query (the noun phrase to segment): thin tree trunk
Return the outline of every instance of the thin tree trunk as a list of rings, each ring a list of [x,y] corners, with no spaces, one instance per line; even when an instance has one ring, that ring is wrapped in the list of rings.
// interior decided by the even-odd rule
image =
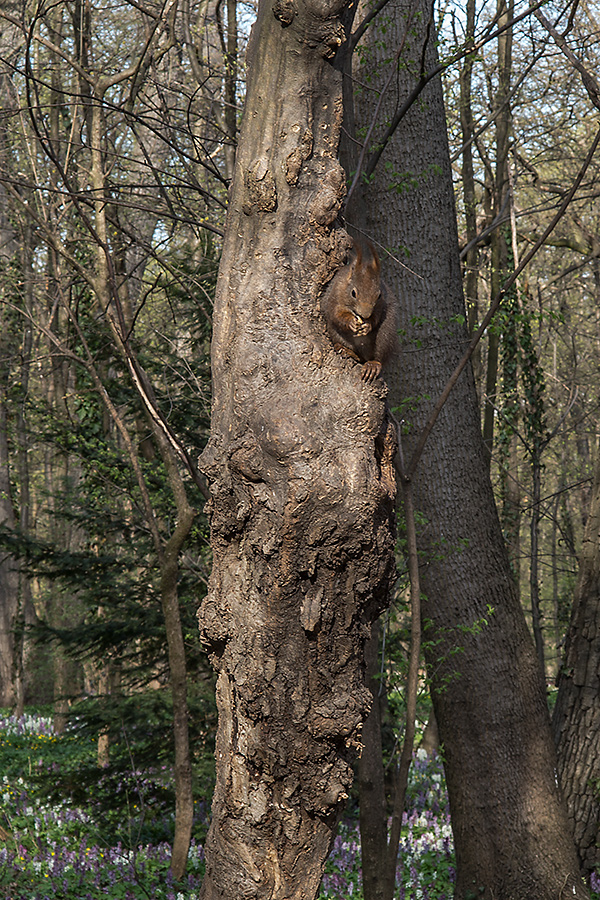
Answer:
[[[56,734],[64,734],[68,723],[69,707],[68,697],[72,687],[68,665],[68,661],[63,649],[59,644],[53,648],[52,659],[53,681],[53,727]]]
[[[564,465],[562,465],[552,509],[551,550],[553,613],[553,635],[554,639],[553,650],[553,662],[557,683],[560,670],[560,662],[561,654],[559,650],[562,638],[560,593],[559,588],[559,562],[558,551],[559,529],[559,510],[562,492],[565,488]],[[564,459],[564,444],[560,455]]]
[[[385,900],[385,880],[387,865],[387,827],[386,800],[382,744],[380,695],[379,662],[380,627],[378,622],[374,627],[365,648],[367,682],[373,696],[371,709],[362,730],[362,741],[363,747],[358,768],[358,782],[363,892],[366,900]]]
[[[8,400],[11,377],[11,363],[14,357],[14,340],[16,336],[11,325],[4,291],[8,292],[8,284],[0,294],[0,525],[10,529],[14,528],[16,519],[11,481],[11,462],[8,434],[9,413]],[[14,559],[2,553],[0,557],[0,706],[12,706],[18,699],[15,678],[16,664],[16,652],[14,631],[18,616],[18,597],[19,581],[18,566]],[[0,35],[0,169],[8,173],[13,170],[8,124],[16,113],[14,96],[11,87],[11,50],[16,37],[14,29],[4,23]],[[17,257],[19,242],[14,223],[9,216],[9,205],[5,186],[0,183],[0,266],[8,271],[11,262]],[[12,11],[16,16],[15,7]]]
[[[229,179],[233,175],[235,159],[235,152],[237,137],[237,120],[238,116],[236,99],[237,83],[238,26],[237,19],[237,0],[227,0],[227,44],[224,50],[225,80],[225,104],[224,119],[226,124],[227,132],[225,147],[225,154],[226,168]]]
[[[101,729],[98,735],[97,742],[97,764],[100,769],[108,766],[110,762],[110,735],[108,727]],[[110,687],[110,661],[101,661],[98,677],[97,697],[107,698],[111,694]]]
[[[52,539],[56,546],[66,549],[74,550],[79,538],[75,527],[60,514],[61,504],[75,485],[77,478],[76,465],[67,448],[61,447],[56,452],[50,451],[46,460],[46,485],[55,508],[51,521]],[[74,694],[74,678],[75,664],[68,656],[60,643],[56,642],[53,648],[52,659],[54,682],[54,727],[57,733],[64,732],[68,723],[69,703]],[[69,419],[69,388],[72,383],[73,375],[68,358],[57,351],[53,343],[48,341],[51,369],[50,402],[53,414],[65,424]],[[67,588],[54,593],[48,603],[47,616],[52,627],[61,628],[67,623],[72,626],[76,601]],[[52,248],[48,247],[48,295],[51,302],[60,297],[61,287],[60,262]],[[52,331],[59,336],[65,321],[60,310],[53,318]]]
[[[193,812],[192,774],[189,742],[186,658],[178,595],[179,555],[193,524],[195,513],[188,504],[185,489],[178,474],[175,462],[170,453],[165,461],[178,506],[178,523],[163,551],[161,563],[161,598],[167,636],[170,681],[173,709],[173,728],[175,753],[176,825],[172,851],[171,868],[175,879],[181,879],[185,872],[192,834]],[[163,460],[168,451],[163,447]]]
[[[509,187],[508,170],[508,156],[511,121],[511,112],[509,102],[512,67],[512,28],[506,28],[498,37],[498,84],[495,98],[496,146],[496,165],[493,204],[494,217],[499,217],[506,206],[505,201]],[[499,330],[493,329],[489,330],[485,394],[483,432],[484,444],[487,450],[490,462],[493,450],[499,354],[501,336]],[[496,227],[491,236],[491,257],[490,296],[494,299],[506,278],[507,262],[507,247],[503,227]],[[513,0],[497,0],[497,16],[499,28],[506,25],[512,17],[513,9]]]
[[[2,551],[0,558],[0,706],[13,707],[15,700],[15,638],[14,633],[18,612],[18,597],[19,575],[16,561]],[[6,383],[4,373],[0,370],[0,525],[12,529],[16,525],[12,499],[7,432]],[[0,342],[0,357],[4,355],[5,351]],[[6,368],[0,360],[0,368]]]
[[[545,658],[539,585],[539,533],[541,490],[541,451],[535,446],[532,453],[532,503],[530,525],[530,600],[532,617],[532,626],[536,650],[545,682]]]
[[[398,428],[399,456],[399,474],[401,482],[406,534],[408,568],[410,581],[411,627],[409,662],[405,688],[406,702],[406,719],[402,749],[394,780],[394,805],[391,819],[386,868],[386,900],[394,900],[397,861],[408,782],[409,770],[413,755],[416,726],[416,714],[421,648],[421,592],[414,498],[412,479],[406,475],[402,449],[401,430]]]
[[[501,519],[504,537],[517,591],[520,595],[521,545],[521,489],[519,469],[519,456],[518,451],[519,439],[516,433],[512,433],[508,439],[508,445],[505,456],[500,455],[501,503]]]
[[[348,239],[331,229],[344,193],[344,176],[336,158],[341,120],[341,78],[329,61],[340,42],[339,3],[261,3],[248,51],[249,79],[215,304],[212,352],[214,397],[210,443],[200,463],[211,480],[213,569],[208,594],[200,610],[200,627],[218,671],[217,780],[206,850],[207,868],[201,894],[203,900],[230,897],[312,900],[317,894],[323,869],[352,780],[361,727],[372,698],[364,683],[364,643],[393,579],[394,428],[386,419],[383,384],[365,385],[354,363],[335,354],[319,311],[319,295],[344,258]]]
[[[26,409],[29,399],[29,382],[31,363],[32,339],[32,327],[25,319],[21,349],[20,381],[21,393],[16,413],[17,459],[19,490],[19,529],[22,535],[29,535],[31,523],[30,469],[29,465],[30,435],[28,427]],[[30,577],[22,571],[19,576],[19,607],[15,637],[14,677],[15,683],[15,715],[20,716],[24,711],[27,682],[27,666],[31,652],[31,642],[26,633],[26,628],[34,622],[36,617],[32,596]],[[23,282],[26,286],[27,306],[31,308],[32,279],[31,252],[31,229],[26,222],[22,253]]]
[[[479,317],[478,303],[479,261],[479,253],[476,241],[477,231],[477,215],[473,153],[473,144],[475,132],[471,102],[472,90],[472,74],[474,59],[473,53],[466,53],[459,75],[460,83],[460,110],[461,136],[463,145],[461,174],[463,187],[465,226],[465,241],[468,248],[466,253],[464,265],[465,273],[465,294],[469,333],[476,331]],[[467,0],[466,7],[465,42],[467,51],[473,43],[475,30],[476,0]],[[473,366],[476,376],[476,384],[481,380],[481,352],[479,347],[473,357]]]

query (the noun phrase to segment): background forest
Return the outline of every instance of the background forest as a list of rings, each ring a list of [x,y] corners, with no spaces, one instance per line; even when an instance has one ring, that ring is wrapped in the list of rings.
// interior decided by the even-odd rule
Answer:
[[[27,706],[53,713],[53,734],[78,734],[94,749],[37,784],[45,796],[83,802],[103,774],[98,799],[127,819],[126,807],[143,773],[153,772],[143,837],[172,842],[171,872],[183,878],[191,835],[202,841],[212,787],[216,714],[213,671],[198,632],[196,613],[206,591],[211,565],[207,511],[208,486],[196,463],[209,437],[211,402],[210,347],[212,308],[245,91],[245,49],[256,8],[233,0],[91,3],[82,0],[6,2],[0,11],[0,707],[20,718]],[[592,3],[544,4],[539,15],[527,3],[469,1],[435,5],[434,16],[451,154],[468,329],[475,333],[495,296],[539,239],[542,246],[509,288],[473,357],[484,441],[511,566],[546,679],[548,701],[552,709],[583,558],[584,534],[597,552],[598,534],[588,523],[598,501],[600,344],[598,88],[592,76],[600,70],[600,25]],[[383,742],[387,764],[392,766],[405,717],[404,681],[408,652],[407,576],[402,576],[382,625],[378,668],[384,689]],[[357,61],[354,90],[358,106],[371,107],[372,119],[357,134],[366,145],[393,121],[370,100],[371,80],[403,68],[402,46],[362,43],[362,24],[376,17],[385,35],[386,3],[362,5],[354,29]],[[436,169],[397,170],[386,161],[388,190],[405,199],[419,184],[440,177]],[[387,271],[412,266],[404,244],[380,248]],[[424,666],[418,712],[420,728],[431,718]],[[376,152],[360,162],[367,182],[377,163]],[[584,864],[589,876],[598,862],[592,853]],[[177,807],[175,826],[162,815]]]

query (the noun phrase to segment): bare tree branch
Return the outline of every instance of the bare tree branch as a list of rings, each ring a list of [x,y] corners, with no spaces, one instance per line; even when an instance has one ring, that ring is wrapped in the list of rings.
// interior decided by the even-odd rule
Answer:
[[[478,330],[471,340],[463,356],[453,372],[437,402],[419,438],[406,472],[406,477],[411,478],[415,471],[422,454],[428,438],[451,391],[470,359],[472,354],[491,321],[498,308],[503,297],[547,239],[565,213],[575,194],[591,162],[600,143],[600,129],[599,129],[589,150],[585,160],[571,188],[565,197],[559,209],[541,236],[523,258],[520,264],[507,280],[492,302],[489,309]]]
[[[556,30],[540,10],[534,10],[534,14],[538,20],[553,38],[557,45],[573,66],[578,71],[582,77],[583,84],[593,105],[600,111],[600,88],[596,80],[570,49],[563,35],[556,31]]]

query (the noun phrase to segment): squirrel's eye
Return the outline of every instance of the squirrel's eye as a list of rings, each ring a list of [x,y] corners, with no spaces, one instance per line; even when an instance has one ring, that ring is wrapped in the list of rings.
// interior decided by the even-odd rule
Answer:
[[[356,289],[354,288],[352,288],[351,294],[354,299],[356,299],[357,295]]]

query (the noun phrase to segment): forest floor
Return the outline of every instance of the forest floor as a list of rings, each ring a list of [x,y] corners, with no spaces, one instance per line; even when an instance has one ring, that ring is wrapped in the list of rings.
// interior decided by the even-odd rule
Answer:
[[[165,773],[136,773],[123,795],[109,806],[98,802],[81,802],[82,792],[77,790],[77,762],[93,751],[81,736],[55,734],[49,718],[30,714],[18,719],[8,716],[0,719],[0,894],[10,900],[149,900],[197,900],[204,871],[204,855],[201,841],[206,832],[206,802],[198,799],[198,824],[189,857],[187,875],[182,882],[174,882],[169,871],[171,818],[153,813],[152,787],[165,782]],[[397,900],[452,900],[454,863],[449,813],[441,760],[428,758],[419,751],[412,767],[403,832],[398,861]],[[344,819],[326,867],[319,900],[362,900],[359,833],[356,815]]]

